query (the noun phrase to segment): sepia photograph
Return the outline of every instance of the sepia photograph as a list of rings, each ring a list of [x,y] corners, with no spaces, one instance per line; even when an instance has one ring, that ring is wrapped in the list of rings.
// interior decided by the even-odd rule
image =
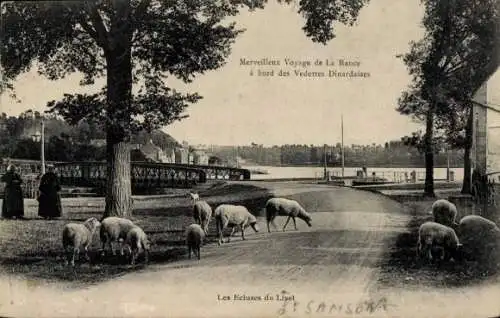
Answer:
[[[500,36],[500,0],[70,0],[64,1],[1,1],[0,24],[0,317],[277,317],[500,317]]]

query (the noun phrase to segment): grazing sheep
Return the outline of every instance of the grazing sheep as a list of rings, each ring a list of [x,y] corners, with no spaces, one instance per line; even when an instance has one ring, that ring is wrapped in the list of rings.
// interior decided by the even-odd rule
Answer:
[[[461,244],[453,228],[435,222],[429,221],[421,225],[419,229],[419,236],[417,246],[417,257],[422,258],[427,257],[429,261],[433,261],[433,251],[439,250],[441,255],[440,259],[447,261],[452,257],[456,260],[460,259],[458,254]]]
[[[311,216],[297,201],[284,198],[272,198],[267,201],[266,206],[266,216],[268,232],[271,233],[269,224],[272,223],[275,229],[278,229],[274,221],[274,220],[277,215],[288,216],[288,218],[283,228],[283,232],[291,219],[292,219],[294,224],[295,230],[297,230],[296,222],[295,218],[297,217],[305,221],[310,228],[312,226],[311,222],[312,220]]]
[[[64,226],[63,230],[62,239],[63,247],[67,255],[66,266],[71,261],[71,265],[74,266],[75,264],[75,257],[77,257],[80,252],[80,248],[83,247],[85,252],[85,256],[88,262],[90,258],[88,254],[88,249],[92,242],[93,235],[101,223],[95,218],[93,217],[88,219],[82,223],[69,223]]]
[[[189,258],[191,258],[191,253],[192,251],[199,260],[201,257],[200,253],[201,245],[203,241],[205,236],[205,232],[202,227],[198,224],[192,224],[187,227],[185,235],[186,237],[186,242],[188,249],[189,254]]]
[[[123,218],[115,217],[107,217],[101,221],[100,237],[102,244],[102,253],[104,256],[106,243],[108,243],[109,248],[112,252],[113,255],[117,255],[114,249],[112,243],[122,241],[120,250],[122,256],[124,255],[123,250],[124,246],[123,242],[126,238],[127,234],[132,228],[136,226],[131,220]]]
[[[131,264],[134,265],[137,258],[141,251],[144,251],[145,261],[146,265],[148,263],[150,246],[151,244],[146,235],[144,231],[138,226],[133,226],[128,232],[126,236],[125,243],[128,247],[131,257]]]
[[[460,220],[457,232],[463,245],[464,256],[470,259],[483,260],[491,256],[500,256],[500,230],[499,226],[487,219],[478,215],[469,215],[464,217]]]
[[[202,227],[205,233],[205,235],[208,235],[208,227],[211,220],[212,214],[212,209],[208,203],[205,201],[201,200],[194,203],[193,212],[194,221]]]
[[[233,234],[236,226],[240,227],[242,235],[242,240],[245,240],[244,234],[244,230],[250,225],[256,233],[258,232],[257,219],[248,211],[246,207],[239,205],[222,204],[217,207],[214,212],[214,215],[217,227],[217,232],[219,237],[218,244],[221,245],[222,243],[222,234],[224,229],[228,227],[232,228],[231,234],[228,238],[227,242],[230,242],[230,238]]]
[[[443,199],[439,199],[432,204],[431,210],[430,214],[432,214],[434,218],[434,222],[442,224],[456,229],[458,225],[456,222],[456,218],[458,213],[457,210],[456,205],[447,200]]]
[[[197,193],[193,193],[189,192],[189,195],[194,202],[195,202],[200,199],[199,194]]]

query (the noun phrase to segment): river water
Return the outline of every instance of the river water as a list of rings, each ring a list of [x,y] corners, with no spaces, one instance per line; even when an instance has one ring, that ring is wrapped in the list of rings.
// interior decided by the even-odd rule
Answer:
[[[322,178],[324,173],[324,167],[289,167],[267,166],[244,166],[241,167],[252,171],[251,175],[251,179],[256,180],[260,179],[264,180],[286,178]],[[423,180],[425,177],[425,168],[373,168],[367,167],[367,173],[370,177],[374,171],[376,176],[385,178],[390,181],[399,182],[405,178],[405,172],[410,178],[410,173],[414,170],[417,174],[417,179]],[[438,180],[441,179],[446,179],[446,168],[434,168],[434,178]],[[453,173],[455,182],[463,180],[463,168],[449,168]],[[344,172],[344,176],[356,176],[356,171],[361,170],[361,167],[345,167]],[[341,167],[336,167],[334,168],[326,168],[330,175],[341,176]],[[253,170],[267,171],[269,174],[258,174],[253,172]]]

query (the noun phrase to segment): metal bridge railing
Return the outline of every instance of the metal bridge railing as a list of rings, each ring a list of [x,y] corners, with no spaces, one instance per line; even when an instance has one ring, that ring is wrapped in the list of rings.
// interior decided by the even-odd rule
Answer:
[[[20,175],[22,180],[21,186],[24,198],[33,199],[35,199],[38,195],[38,188],[40,179],[40,175],[38,174],[34,174],[31,173],[27,174],[22,174]],[[3,198],[3,196],[5,188],[5,183],[1,182],[0,183],[0,197]],[[0,176],[4,175],[2,173]]]

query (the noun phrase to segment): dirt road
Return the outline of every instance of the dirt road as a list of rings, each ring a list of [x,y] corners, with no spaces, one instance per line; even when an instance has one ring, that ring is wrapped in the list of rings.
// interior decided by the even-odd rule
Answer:
[[[307,316],[330,317],[454,317],[493,316],[494,311],[500,312],[499,286],[481,287],[445,291],[382,289],[377,282],[381,262],[391,247],[392,238],[405,229],[409,217],[401,205],[381,195],[344,188],[286,183],[271,183],[257,183],[265,187],[274,195],[284,195],[299,200],[313,215],[313,227],[309,228],[304,222],[297,220],[298,232],[291,223],[285,233],[281,231],[285,218],[276,219],[280,230],[268,234],[263,218],[259,218],[260,233],[254,233],[248,228],[245,242],[238,235],[222,246],[208,245],[202,248],[202,260],[185,260],[165,265],[153,265],[141,272],[131,274],[82,290],[64,290],[62,286],[42,286],[12,278],[2,281],[2,300],[1,313],[19,316],[30,316],[35,313],[44,316],[117,316],[248,317]]]

